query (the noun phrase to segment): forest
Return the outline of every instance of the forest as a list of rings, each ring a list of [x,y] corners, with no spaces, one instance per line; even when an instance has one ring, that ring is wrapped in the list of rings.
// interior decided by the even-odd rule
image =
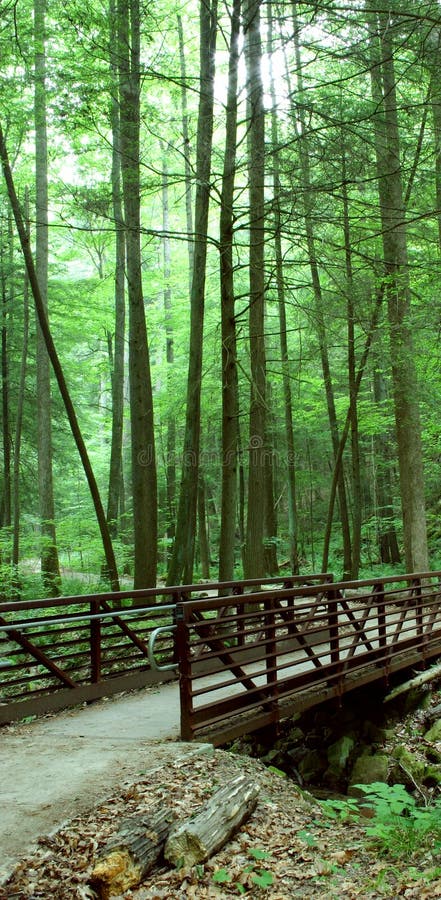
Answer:
[[[1,469],[0,590],[3,598],[20,594],[24,574],[39,561],[34,594],[55,595],[64,589],[63,570],[90,573],[114,589],[126,575],[136,588],[213,579],[330,571],[346,579],[383,571],[420,572],[441,567],[440,492],[439,488],[441,376],[441,7],[438,0],[158,0],[155,4],[138,0],[0,0],[2,61],[0,89]]]

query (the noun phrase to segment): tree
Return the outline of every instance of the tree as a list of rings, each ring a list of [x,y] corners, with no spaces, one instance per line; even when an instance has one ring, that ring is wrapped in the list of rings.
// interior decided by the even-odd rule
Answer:
[[[174,549],[167,577],[167,584],[177,584],[182,577],[185,583],[191,583],[193,574],[196,526],[200,444],[201,394],[207,243],[208,214],[210,195],[211,151],[212,147],[215,62],[215,53],[217,33],[217,0],[202,1],[200,5],[200,81],[196,157],[196,186],[194,228],[194,249],[190,304],[190,337],[185,427],[183,457]]]
[[[386,291],[388,303],[389,328],[400,483],[406,567],[408,571],[425,571],[428,567],[427,532],[426,527],[423,464],[417,380],[414,362],[414,351],[410,318],[410,293],[405,208],[403,194],[395,69],[394,60],[393,26],[388,13],[377,14],[371,0],[367,0],[366,7],[369,17],[372,58],[371,71],[373,99],[378,110],[374,123]]]
[[[141,79],[140,46],[140,6],[138,0],[118,0],[118,58],[119,68],[121,161],[127,265],[126,271],[129,318],[129,355],[132,491],[134,535],[134,588],[155,586],[157,574],[157,484],[152,385],[142,282],[140,199],[140,105]]]
[[[246,0],[244,11],[245,52],[247,87],[248,182],[249,208],[249,336],[250,370],[249,441],[248,498],[244,570],[245,578],[256,577],[264,574],[264,556],[265,460],[268,449],[265,444],[266,434],[266,369],[265,346],[265,264],[264,255],[265,237],[264,188],[265,166],[265,119],[263,101],[263,88],[261,68],[262,54],[260,27],[261,0]]]
[[[60,593],[60,572],[56,540],[52,461],[52,426],[50,372],[50,363],[43,335],[37,320],[37,357],[38,455],[39,490],[42,545],[41,550],[41,570],[45,590],[52,596]],[[46,110],[46,83],[45,24],[46,0],[34,0],[35,70],[35,172],[36,194],[36,274],[46,314],[47,315],[48,254],[48,156]]]

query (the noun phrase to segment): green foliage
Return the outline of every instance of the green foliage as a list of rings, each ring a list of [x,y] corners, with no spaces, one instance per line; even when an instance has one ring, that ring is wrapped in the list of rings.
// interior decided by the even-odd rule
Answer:
[[[358,801],[351,798],[344,800],[329,799],[320,803],[325,815],[343,822],[361,818],[360,807],[370,810],[371,815],[365,828],[366,833],[374,842],[381,853],[397,860],[407,861],[417,852],[431,850],[439,852],[441,846],[441,796],[429,805],[422,807],[417,805],[415,798],[409,794],[404,786],[400,784],[390,786],[382,782],[377,782],[367,785],[359,784],[355,786],[365,794],[365,801]]]
[[[245,865],[238,879],[237,871],[233,875],[227,868],[220,868],[212,875],[212,881],[217,884],[230,885],[240,895],[246,894],[254,886],[258,888],[267,889],[273,885],[274,881],[274,877],[269,869],[260,867],[258,864],[271,858],[271,854],[269,852],[259,848],[248,848],[248,855],[253,861],[249,864]]]

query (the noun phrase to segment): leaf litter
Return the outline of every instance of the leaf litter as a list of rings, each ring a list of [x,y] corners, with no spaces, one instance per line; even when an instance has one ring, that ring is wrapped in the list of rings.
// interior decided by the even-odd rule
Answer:
[[[441,898],[441,877],[425,881],[420,867],[400,873],[394,866],[379,858],[367,841],[363,826],[356,821],[328,820],[315,798],[299,788],[287,778],[268,770],[260,761],[217,749],[210,755],[177,761],[127,784],[90,812],[77,817],[49,836],[43,835],[34,851],[20,861],[0,890],[0,900],[96,900],[97,896],[89,884],[91,872],[108,839],[116,832],[122,819],[132,815],[144,815],[160,806],[168,806],[177,819],[187,818],[203,806],[212,793],[242,771],[257,780],[260,790],[257,808],[239,831],[222,849],[204,864],[187,869],[173,869],[163,864],[155,866],[141,885],[119,896],[125,900],[216,900],[244,895],[256,899],[283,900],[317,898],[324,900],[356,900],[360,898]]]

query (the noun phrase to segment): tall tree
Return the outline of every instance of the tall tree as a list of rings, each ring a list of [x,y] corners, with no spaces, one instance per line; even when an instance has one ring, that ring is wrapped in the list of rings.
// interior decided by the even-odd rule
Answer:
[[[410,317],[411,310],[406,221],[402,174],[394,53],[393,25],[388,12],[378,14],[373,0],[366,0],[370,31],[372,93],[376,111],[374,122],[382,239],[388,312],[396,429],[406,569],[410,571],[425,571],[428,567],[428,559],[423,462],[417,378],[414,360],[414,350]]]
[[[213,129],[215,54],[217,31],[217,0],[200,1],[200,92],[199,96],[196,159],[196,187],[194,225],[195,230],[192,280],[191,284],[190,339],[183,460],[177,517],[175,542],[167,579],[167,584],[177,584],[183,577],[184,583],[192,583],[195,545],[200,445],[201,393],[207,245],[207,238]]]
[[[142,281],[141,237],[140,130],[141,67],[140,56],[140,0],[118,0],[118,56],[119,68],[121,161],[127,265],[126,269],[129,318],[129,358],[133,515],[134,533],[134,587],[138,588],[156,585],[157,565],[157,483],[152,384]]]
[[[38,464],[40,511],[42,542],[41,551],[41,569],[45,590],[51,595],[58,595],[60,588],[60,572],[56,540],[53,480],[52,421],[51,404],[50,363],[40,326],[37,320],[37,374]],[[46,0],[34,0],[35,80],[34,116],[35,120],[35,170],[36,192],[36,272],[45,309],[47,315],[48,265],[48,158],[46,92]]]
[[[264,574],[264,536],[266,425],[266,363],[265,340],[265,228],[264,191],[265,165],[265,120],[263,100],[261,26],[260,22],[261,0],[246,0],[244,7],[244,22],[247,93],[248,175],[249,217],[249,341],[251,382],[249,424],[249,449],[248,498],[245,551],[245,577],[258,577]]]
[[[115,309],[115,327],[113,343],[110,333],[108,337],[112,352],[108,354],[111,360],[112,408],[112,427],[107,510],[107,518],[112,536],[117,535],[122,487],[122,453],[124,410],[125,342],[125,235],[122,204],[120,114],[119,116],[118,88],[117,23],[116,7],[115,0],[110,0],[109,8],[110,30],[110,59],[111,79],[113,87],[110,108],[110,117],[112,132],[112,150],[111,181],[113,216],[115,224],[115,280],[114,287]]]
[[[221,499],[221,525],[219,551],[219,581],[231,581],[234,576],[234,557],[237,515],[237,495],[238,429],[239,409],[234,281],[233,246],[234,238],[234,193],[237,151],[238,79],[241,0],[234,0],[231,15],[231,19],[225,144],[220,207],[220,225],[219,232],[222,351],[222,466]]]

